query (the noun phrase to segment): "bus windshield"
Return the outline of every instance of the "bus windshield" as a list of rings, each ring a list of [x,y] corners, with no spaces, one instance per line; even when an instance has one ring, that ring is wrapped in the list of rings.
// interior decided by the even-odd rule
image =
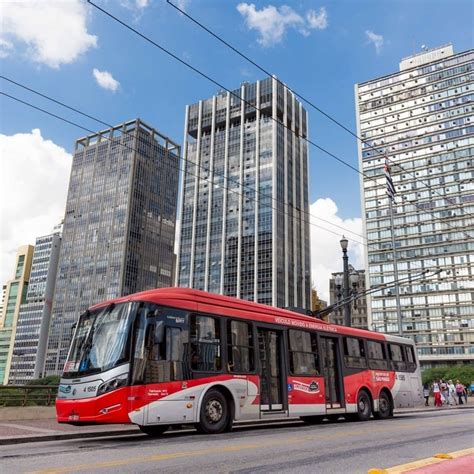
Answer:
[[[77,377],[105,371],[110,369],[129,359],[129,348],[127,342],[131,324],[131,303],[113,305],[91,312],[87,312],[80,316],[64,370],[63,377]]]

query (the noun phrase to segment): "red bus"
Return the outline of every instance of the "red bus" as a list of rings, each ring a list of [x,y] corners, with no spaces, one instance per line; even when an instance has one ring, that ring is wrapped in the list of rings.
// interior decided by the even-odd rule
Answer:
[[[300,418],[309,423],[317,423],[326,418],[344,417],[364,421],[371,417],[386,418],[392,416],[395,408],[413,406],[422,400],[420,371],[414,344],[410,339],[330,324],[309,316],[252,302],[190,289],[170,288],[146,291],[93,306],[79,318],[64,369],[56,403],[58,422],[71,424],[134,423],[146,434],[157,435],[174,425],[192,424],[203,433],[219,433],[231,429],[234,420],[264,420],[270,418]]]

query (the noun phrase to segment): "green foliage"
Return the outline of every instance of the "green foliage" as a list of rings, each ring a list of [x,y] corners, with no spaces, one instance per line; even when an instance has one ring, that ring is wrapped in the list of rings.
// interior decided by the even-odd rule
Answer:
[[[46,386],[43,388],[30,388],[0,387],[0,407],[13,406],[43,406],[54,405],[56,390],[55,386],[59,385],[60,376],[49,376],[43,378],[29,381],[24,387],[33,386]],[[51,387],[48,391],[47,387]]]
[[[466,387],[470,385],[474,380],[474,366],[470,365],[457,365],[455,366],[450,366],[438,367],[427,369],[422,373],[422,378],[423,384],[434,382],[432,381],[442,379],[447,381],[452,380],[455,384],[457,379]]]

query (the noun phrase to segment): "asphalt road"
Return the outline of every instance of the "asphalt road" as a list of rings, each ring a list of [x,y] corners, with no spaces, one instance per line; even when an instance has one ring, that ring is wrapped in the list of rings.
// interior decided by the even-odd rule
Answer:
[[[366,473],[371,467],[385,468],[429,457],[440,452],[445,453],[474,447],[474,410],[455,410],[401,415],[389,420],[364,422],[326,422],[318,426],[309,426],[294,422],[276,426],[240,427],[229,433],[214,436],[200,435],[193,431],[168,433],[159,438],[153,439],[140,435],[93,439],[31,443],[0,447],[0,472],[9,473],[31,472],[66,473],[72,472],[129,473],[183,472],[187,473],[224,472],[240,473],[255,472],[342,473]]]

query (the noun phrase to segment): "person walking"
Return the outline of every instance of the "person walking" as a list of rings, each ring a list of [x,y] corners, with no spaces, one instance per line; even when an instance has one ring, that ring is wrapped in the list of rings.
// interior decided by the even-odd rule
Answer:
[[[441,399],[442,403],[447,405],[449,402],[449,395],[448,384],[442,378],[440,381]]]
[[[425,399],[425,406],[429,406],[429,400],[430,392],[430,388],[428,383],[425,383],[423,387],[423,395]]]
[[[433,389],[434,401],[435,407],[441,407],[442,405],[441,398],[441,394],[440,387],[437,381],[434,381],[432,391]]]
[[[461,384],[459,380],[458,381],[457,379],[455,389],[456,387],[456,393],[458,397],[458,399],[459,405],[463,405],[464,386]]]
[[[458,403],[456,399],[456,391],[455,386],[452,381],[453,380],[449,380],[448,384],[449,394],[449,401],[450,405],[457,405]]]

